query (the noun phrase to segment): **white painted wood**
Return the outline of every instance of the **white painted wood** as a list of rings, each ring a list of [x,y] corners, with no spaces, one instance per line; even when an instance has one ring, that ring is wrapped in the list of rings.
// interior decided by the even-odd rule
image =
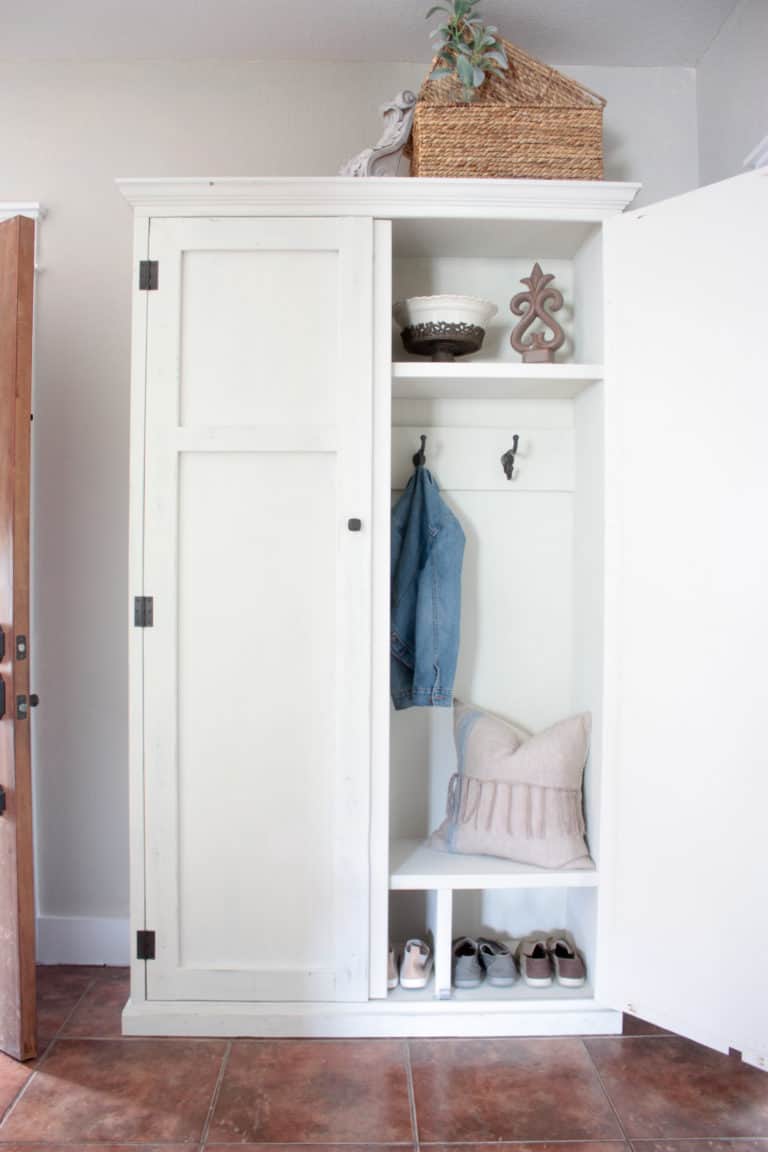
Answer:
[[[508,212],[494,213],[489,218],[484,214],[463,225],[457,225],[456,220],[444,217],[398,218],[393,221],[393,246],[395,259],[426,257],[444,259],[458,257],[487,263],[525,259],[529,264],[529,270],[534,261],[571,260],[600,225],[583,219],[564,219],[556,211],[549,219],[527,216],[510,217]],[[518,289],[510,284],[508,298]]]
[[[207,221],[205,247],[184,251],[181,264],[181,338],[180,425],[187,427],[206,425],[271,427],[301,422],[309,426],[335,424],[337,397],[335,384],[339,361],[339,342],[332,337],[345,318],[339,315],[336,288],[337,254],[319,245],[311,250],[297,248],[292,233],[297,221],[275,221],[255,239],[242,239],[242,250],[235,247],[242,232],[240,223],[224,219]]]
[[[432,940],[434,960],[433,976],[428,987],[421,991],[424,999],[430,996],[439,1000],[446,1000],[451,997],[452,989],[453,894],[450,889],[443,887],[431,889],[427,894],[427,926]]]
[[[368,994],[368,820],[369,804],[372,221],[327,221],[152,221],[150,255],[160,261],[160,289],[144,296],[148,300],[146,502],[144,587],[155,599],[155,627],[144,632],[145,704],[146,919],[157,934],[157,959],[147,965],[148,999],[364,1000]],[[286,295],[304,257],[314,292],[322,292],[326,350],[309,360]],[[254,311],[247,315],[230,289],[247,285]],[[221,428],[212,429],[209,395],[221,397]],[[285,253],[288,278],[277,270],[275,252]],[[349,533],[346,520],[360,516],[364,531]],[[224,380],[216,356],[225,333]],[[271,424],[275,440],[269,444],[257,422]],[[237,323],[214,303],[226,299]],[[257,350],[265,349],[265,370],[260,372]]]
[[[394,427],[425,425],[429,427],[479,428],[508,427],[513,424],[530,429],[574,429],[574,405],[567,399],[522,399],[483,398],[465,399],[410,397],[392,397],[392,422]]]
[[[10,219],[16,216],[22,216],[34,219],[36,221],[43,219],[46,214],[45,208],[38,202],[28,202],[0,201],[0,220]]]
[[[149,224],[147,219],[134,220],[131,310],[131,348],[129,467],[129,573],[126,619],[129,663],[128,676],[129,852],[129,906],[131,930],[131,997],[134,1004],[140,1005],[146,997],[146,963],[136,958],[135,932],[146,927],[145,825],[144,820],[145,785],[144,766],[144,630],[134,628],[134,596],[144,595],[145,444],[145,420],[148,293],[138,291],[138,261],[147,258],[149,249]]]
[[[605,761],[612,764],[610,853],[602,852],[601,873],[610,878],[598,994],[604,1000],[718,1048],[768,1053],[768,1001],[765,990],[768,920],[762,912],[767,876],[764,829],[768,798],[764,727],[768,708],[766,587],[768,583],[768,548],[763,527],[768,489],[764,456],[768,406],[761,332],[764,325],[764,270],[768,262],[768,172],[760,170],[610,222],[607,227],[607,414],[615,499],[608,519],[612,582],[608,645],[620,644],[618,665],[614,649],[609,675],[619,680]]]
[[[180,770],[156,774],[134,826],[148,819],[146,863],[135,863],[133,921],[140,924],[146,883],[149,927],[158,931],[158,961],[137,964],[126,1032],[176,1035],[478,1035],[616,1032],[622,1017],[587,989],[575,997],[457,997],[435,1001],[435,988],[450,996],[450,942],[454,931],[567,924],[587,952],[590,975],[606,968],[594,942],[598,873],[547,873],[495,860],[429,852],[420,842],[443,817],[447,781],[455,763],[449,710],[412,710],[389,717],[389,486],[406,482],[420,431],[428,433],[428,462],[467,532],[458,694],[537,731],[581,706],[600,712],[602,512],[602,223],[633,197],[634,187],[576,182],[335,180],[137,181],[127,195],[137,203],[137,236],[151,224],[153,257],[161,255],[160,292],[136,295],[152,315],[146,354],[151,382],[164,384],[164,410],[149,410],[148,542],[143,590],[155,595],[156,627],[131,635],[163,652],[147,683],[145,761],[176,765],[174,721],[158,707],[177,676],[174,630],[179,624]],[[496,294],[504,315],[520,263],[548,252],[574,302],[573,334],[582,362],[533,367],[505,359],[510,321],[503,316],[481,358],[450,365],[392,361],[392,240],[397,287],[456,283]],[[415,929],[436,934],[437,981],[413,1001],[386,992],[390,881],[397,910],[429,904]],[[301,666],[273,661],[270,677],[254,657],[263,638],[241,604],[266,599],[274,607],[266,628],[315,638]],[[264,777],[237,768],[238,745],[248,751],[265,716],[294,751],[280,770],[278,739],[268,741],[279,783],[257,798]],[[304,832],[278,849],[284,822],[270,818],[266,800],[291,813]],[[518,479],[506,481],[499,458],[516,431],[521,437]],[[300,597],[270,559],[277,553],[304,578]],[[589,822],[608,801],[597,788],[593,755]],[[314,761],[339,768],[334,779],[306,772]],[[143,382],[144,338],[135,330],[136,370]],[[295,962],[280,962],[280,931]],[[133,436],[143,435],[144,411],[137,407]],[[350,516],[362,518],[363,532],[345,531]],[[339,336],[339,356],[329,355],[329,331]],[[132,753],[132,777],[141,781],[141,758]],[[327,652],[348,653],[330,672]],[[390,878],[390,835],[417,843],[393,846]]]
[[[573,436],[570,430],[531,430],[515,425],[508,427],[485,428],[397,427],[392,431],[392,487],[397,491],[404,489],[413,472],[412,457],[420,445],[420,432],[427,433],[427,465],[442,489],[448,492],[494,492],[507,495],[535,492],[570,492],[573,488]],[[500,459],[512,446],[514,433],[519,436],[515,469],[511,480],[507,478]]]
[[[408,1001],[400,997],[358,1005],[311,1003],[260,1004],[256,1003],[199,1002],[157,1004],[128,1002],[123,1013],[123,1031],[125,1035],[151,1036],[278,1037],[483,1036],[582,1035],[614,1034],[621,1031],[622,1015],[590,999],[527,999],[520,995],[513,1000],[486,999],[480,1003],[468,995],[446,1001],[418,995]]]
[[[574,404],[575,422],[574,436],[575,474],[573,509],[573,612],[572,691],[571,708],[573,712],[591,712],[592,732],[584,782],[584,803],[590,853],[600,863],[601,788],[603,775],[603,729],[605,684],[604,661],[604,571],[605,536],[604,521],[605,494],[604,387],[601,383],[581,395]]]
[[[369,995],[371,702],[372,597],[373,330],[374,238],[371,218],[340,220],[339,306],[334,327],[342,354],[339,370],[336,412],[339,440],[337,475],[339,574],[336,592],[337,637],[336,768],[334,779],[334,933],[336,952],[336,995],[339,1000],[363,1000]],[[362,532],[350,532],[346,524],[353,516],[362,520]]]
[[[177,428],[175,436],[175,445],[178,452],[223,452],[238,453],[245,452],[278,453],[292,452],[305,453],[335,453],[338,448],[337,428],[333,425],[316,425],[288,424],[281,426],[207,427]]]
[[[602,228],[596,227],[591,230],[574,254],[573,267],[573,319],[572,326],[573,332],[574,360],[602,362],[604,356],[603,337],[604,304],[603,265],[603,245]]]
[[[560,220],[592,222],[601,221],[623,210],[633,200],[641,185],[606,181],[568,181],[378,178],[374,182],[349,178],[213,178],[173,179],[117,179],[118,188],[137,214],[152,216],[193,216],[213,213],[218,216],[360,216],[388,218],[431,218]]]
[[[481,889],[592,887],[598,885],[598,874],[593,868],[581,870],[547,870],[494,857],[457,854],[444,852],[430,848],[425,842],[413,840],[395,840],[390,847],[391,870],[389,883],[392,890],[463,889],[475,890]]]
[[[490,362],[473,359],[447,364],[434,364],[430,362],[398,361],[392,365],[392,388],[394,397],[409,399],[459,399],[472,400],[495,399],[572,399],[604,376],[601,364],[575,364],[529,365],[507,362]]]
[[[374,226],[374,380],[373,513],[372,541],[373,555],[371,681],[372,686],[371,709],[370,934],[370,997],[382,999],[387,996],[387,960],[390,937],[389,926],[389,808],[390,785],[389,702],[390,634],[389,622],[390,602],[391,411],[391,282],[392,272],[390,221],[377,221]]]

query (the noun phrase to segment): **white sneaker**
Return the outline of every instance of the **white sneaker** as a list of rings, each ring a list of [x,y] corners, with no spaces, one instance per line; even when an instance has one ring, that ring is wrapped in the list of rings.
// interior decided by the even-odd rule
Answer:
[[[394,949],[390,946],[388,954],[388,963],[387,986],[388,990],[394,990],[398,985],[398,976],[395,953]]]
[[[424,941],[417,939],[410,939],[405,945],[400,968],[400,986],[407,989],[420,989],[426,987],[431,975],[433,960],[431,949]]]

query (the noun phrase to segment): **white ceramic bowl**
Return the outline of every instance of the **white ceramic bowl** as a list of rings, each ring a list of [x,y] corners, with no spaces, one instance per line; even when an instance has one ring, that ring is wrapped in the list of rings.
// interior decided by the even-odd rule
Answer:
[[[464,324],[476,326],[485,329],[488,323],[497,314],[498,308],[490,301],[472,296],[454,295],[434,295],[414,297],[396,302],[393,307],[393,314],[396,322],[401,329],[420,324],[437,323]]]

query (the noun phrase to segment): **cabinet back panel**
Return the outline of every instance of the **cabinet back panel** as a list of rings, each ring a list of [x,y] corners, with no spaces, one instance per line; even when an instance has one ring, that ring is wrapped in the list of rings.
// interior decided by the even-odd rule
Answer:
[[[461,640],[455,687],[457,697],[497,713],[536,732],[570,713],[572,705],[572,497],[568,492],[442,492],[462,524],[466,537],[462,584]],[[425,836],[443,818],[448,780],[455,769],[451,709],[414,709],[393,714],[391,729],[392,755],[392,834],[395,838]]]
[[[257,954],[261,964],[280,969],[286,961],[311,970],[333,953],[333,786],[335,747],[335,457],[321,454],[191,454],[181,457],[179,503],[179,850],[181,963],[188,966],[251,967]]]
[[[299,415],[303,424],[334,424],[339,326],[338,253],[318,251],[186,251],[182,258],[181,425],[233,425],[294,423]]]
[[[515,295],[526,290],[520,279],[529,276],[534,263],[543,258],[533,250],[530,255],[519,258],[478,259],[445,257],[396,258],[393,269],[393,298],[399,300],[414,296],[453,294],[476,296],[493,302],[499,310],[487,327],[482,349],[473,359],[520,363],[520,356],[510,345],[511,330],[520,320],[510,312],[510,300]],[[560,259],[547,259],[543,270],[556,276],[556,286],[563,292],[564,304],[556,316],[566,333],[566,342],[557,355],[559,363],[584,357],[575,345],[574,302],[573,284],[574,272],[573,262]],[[402,345],[399,329],[396,324],[393,329],[393,360],[419,359],[406,353]]]

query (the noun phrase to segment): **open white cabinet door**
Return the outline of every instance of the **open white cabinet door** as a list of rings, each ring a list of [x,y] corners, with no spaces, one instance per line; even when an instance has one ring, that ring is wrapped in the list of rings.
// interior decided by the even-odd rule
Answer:
[[[607,347],[606,431],[609,501],[607,510],[609,594],[607,682],[617,701],[606,738],[611,791],[606,797],[611,835],[601,867],[606,885],[599,995],[604,1001],[724,1051],[730,1046],[760,1065],[768,1056],[768,464],[768,172],[762,170],[609,221],[606,231]]]

